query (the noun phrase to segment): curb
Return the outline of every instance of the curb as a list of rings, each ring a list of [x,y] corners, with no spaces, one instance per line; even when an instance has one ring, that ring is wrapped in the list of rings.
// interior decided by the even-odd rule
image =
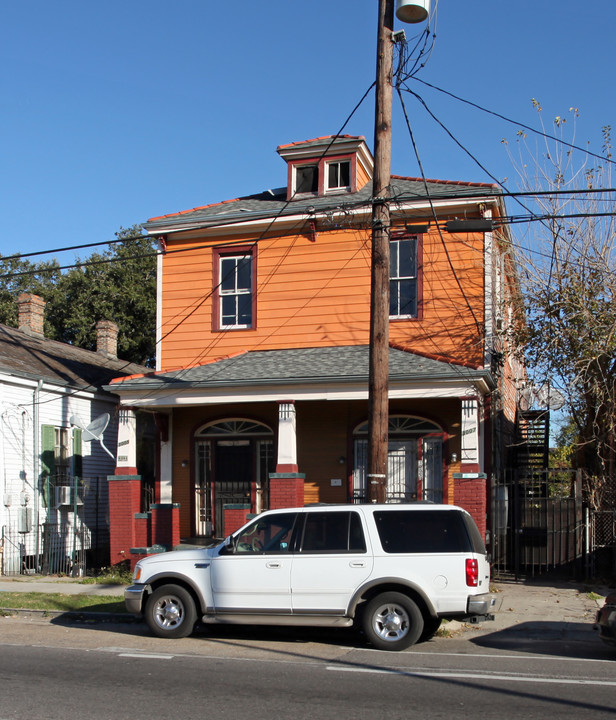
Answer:
[[[106,623],[136,623],[141,621],[133,615],[125,613],[95,612],[81,611],[58,611],[14,608],[0,607],[0,616],[17,616],[24,617],[33,616],[41,619],[56,620],[63,620],[75,622],[84,622],[93,623],[97,622]]]

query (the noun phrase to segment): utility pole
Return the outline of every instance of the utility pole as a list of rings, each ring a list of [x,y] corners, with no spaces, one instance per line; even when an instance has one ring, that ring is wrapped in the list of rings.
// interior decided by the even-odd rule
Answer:
[[[369,385],[369,429],[368,450],[367,497],[370,502],[384,502],[386,498],[388,452],[388,416],[389,333],[390,213],[391,136],[392,99],[394,0],[379,0],[376,81],[372,229],[371,298]]]
[[[369,402],[367,483],[366,492],[368,502],[385,502],[387,485],[389,404],[388,399],[390,281],[390,202],[392,117],[394,25],[394,0],[379,0],[376,83],[372,228],[371,292],[369,383]],[[402,22],[415,23],[424,21],[429,15],[430,0],[398,0],[397,16]]]

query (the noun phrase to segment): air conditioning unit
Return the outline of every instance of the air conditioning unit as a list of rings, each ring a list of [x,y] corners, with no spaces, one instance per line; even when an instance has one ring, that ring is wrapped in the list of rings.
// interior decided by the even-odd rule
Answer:
[[[56,486],[55,493],[56,507],[63,506],[73,506],[75,503],[75,497],[73,493],[74,489],[70,486]],[[77,493],[76,504],[79,505],[83,505],[83,502]]]

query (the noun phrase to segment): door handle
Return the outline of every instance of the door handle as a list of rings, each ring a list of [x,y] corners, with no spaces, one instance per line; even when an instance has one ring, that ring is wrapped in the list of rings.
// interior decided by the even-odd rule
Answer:
[[[353,568],[364,568],[365,566],[365,562],[363,561],[352,561],[348,564]]]
[[[282,567],[282,563],[274,561],[271,561],[266,563],[266,567],[270,569],[278,569]]]

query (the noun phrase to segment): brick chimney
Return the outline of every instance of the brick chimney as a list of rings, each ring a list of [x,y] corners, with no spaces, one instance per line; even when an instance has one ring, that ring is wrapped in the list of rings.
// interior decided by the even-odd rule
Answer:
[[[44,337],[44,310],[46,303],[41,297],[30,293],[22,293],[17,297],[18,311],[18,329],[27,334],[40,337]]]
[[[106,320],[97,321],[96,327],[97,339],[97,352],[109,359],[117,359],[117,343],[119,328],[114,322]]]

